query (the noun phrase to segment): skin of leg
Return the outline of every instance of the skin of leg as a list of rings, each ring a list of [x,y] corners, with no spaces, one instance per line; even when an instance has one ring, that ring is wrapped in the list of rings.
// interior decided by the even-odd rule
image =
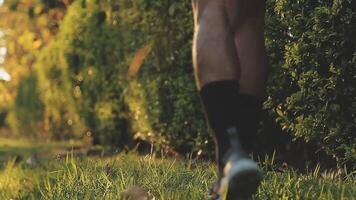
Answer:
[[[193,46],[193,61],[198,89],[210,82],[222,80],[239,80],[241,93],[250,94],[258,96],[264,96],[268,74],[267,59],[264,42],[264,24],[265,4],[265,0],[193,0],[193,7],[195,26],[195,30]],[[234,41],[230,41],[232,36]]]
[[[238,56],[234,41],[234,34],[233,29],[230,25],[226,9],[226,4],[225,0],[195,0],[193,3],[193,8],[195,27],[193,45],[193,63],[195,74],[198,90],[199,90],[205,85],[212,82],[226,80],[239,80],[239,70]],[[222,169],[220,169],[219,174],[223,174]],[[215,139],[216,144],[219,142]]]
[[[238,57],[234,40],[234,33],[233,29],[230,25],[226,9],[226,4],[225,0],[193,0],[193,8],[195,27],[193,45],[193,63],[198,90],[200,90],[205,84],[216,81],[225,80],[235,80],[239,79],[240,73]]]
[[[228,7],[228,14],[230,18],[230,22],[235,24],[234,35],[235,45],[237,50],[237,54],[240,65],[240,92],[246,94],[250,94],[263,97],[265,94],[268,71],[267,59],[264,40],[264,26],[265,4],[265,0],[227,0],[227,5],[236,4],[237,11],[231,10],[235,7]],[[235,13],[241,13],[238,15]]]
[[[263,32],[264,18],[264,4],[263,0],[193,0],[193,8],[195,27],[193,46],[193,62],[198,89],[201,89],[205,84],[216,81],[227,80],[240,80],[240,91],[243,93],[252,94],[258,96],[263,96],[265,92],[265,87],[267,76],[266,57],[265,52]],[[239,59],[244,59],[240,64]]]

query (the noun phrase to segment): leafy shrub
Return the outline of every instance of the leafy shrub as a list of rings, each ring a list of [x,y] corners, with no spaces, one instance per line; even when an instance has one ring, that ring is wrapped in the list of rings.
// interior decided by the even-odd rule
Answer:
[[[84,128],[74,103],[72,88],[69,79],[68,67],[65,61],[63,54],[61,53],[62,45],[54,42],[49,44],[47,47],[43,49],[35,65],[36,67],[36,72],[38,76],[38,86],[40,94],[40,99],[43,103],[44,107],[43,122],[45,127],[45,131],[49,133],[50,137],[56,139],[68,139],[74,137],[81,137],[83,134]]]
[[[48,123],[50,118],[45,117],[46,113],[45,105],[42,100],[43,92],[39,87],[43,83],[40,83],[40,77],[34,69],[34,64],[38,58],[39,53],[48,43],[53,37],[57,29],[58,23],[64,14],[64,8],[52,8],[44,9],[44,5],[38,1],[16,0],[7,0],[0,8],[1,13],[0,22],[3,37],[0,43],[7,48],[6,54],[6,58],[3,64],[11,76],[11,81],[0,85],[1,110],[5,109],[6,113],[5,120],[5,128],[11,128],[11,133],[18,133],[24,136],[28,136],[46,139],[52,137],[47,133],[49,128]]]
[[[356,129],[356,100],[355,80],[356,68],[356,49],[356,4],[352,1],[312,1],[306,0],[296,2],[286,1],[270,2],[267,23],[267,40],[272,66],[272,74],[269,86],[270,97],[266,103],[267,108],[272,109],[282,127],[298,138],[302,138],[307,141],[317,141],[322,148],[342,161],[356,162],[356,139],[355,135]]]
[[[142,1],[123,9],[136,9],[136,19],[142,19],[142,23],[136,23],[134,17],[129,21],[128,25],[136,24],[131,34],[139,34],[143,44],[152,44],[152,51],[147,57],[141,68],[141,70],[133,80],[129,80],[130,84],[139,92],[136,97],[131,95],[135,92],[129,90],[126,96],[130,111],[136,114],[137,119],[132,118],[133,123],[139,123],[146,120],[145,129],[138,129],[134,131],[139,138],[151,140],[155,143],[170,146],[182,152],[197,152],[202,149],[205,152],[211,152],[213,145],[207,130],[196,89],[191,64],[191,45],[192,31],[191,6],[189,2],[181,3],[162,1],[157,1],[153,3],[146,1]],[[129,106],[133,104],[142,106]],[[145,10],[145,12],[140,12],[140,10]]]
[[[106,13],[95,3],[89,4],[84,7],[80,2],[76,2],[70,8],[62,24],[56,41],[54,41],[52,47],[43,52],[56,52],[56,56],[52,56],[50,61],[39,63],[38,68],[40,74],[49,63],[53,63],[53,71],[59,73],[58,76],[52,76],[46,81],[51,85],[58,85],[58,81],[64,85],[54,89],[59,93],[66,93],[66,95],[62,95],[62,100],[64,99],[69,110],[71,118],[75,118],[78,124],[83,123],[85,130],[81,130],[80,133],[75,130],[70,130],[71,134],[81,134],[85,133],[93,137],[95,143],[123,146],[128,142],[127,127],[126,119],[122,117],[125,106],[122,99],[122,86],[118,82],[121,59],[121,51],[118,47],[117,42],[113,35],[119,32],[112,32],[111,27],[106,24]],[[59,107],[48,105],[56,111]],[[60,80],[65,77],[65,80]]]
[[[38,80],[35,73],[31,73],[29,76],[22,79],[17,89],[17,95],[13,106],[14,110],[7,114],[11,115],[7,120],[9,125],[12,129],[15,134],[22,134],[27,136],[32,137],[40,136],[42,131],[41,123],[43,115],[43,105],[39,97],[39,93],[37,83],[38,85]]]
[[[57,39],[46,49],[42,53],[41,58],[37,65],[44,101],[51,119],[57,119],[54,127],[60,130],[66,130],[66,119],[76,123],[83,122],[89,134],[93,135],[95,143],[125,146],[131,137],[147,139],[150,134],[156,136],[148,140],[160,146],[164,145],[183,150],[190,151],[194,147],[196,151],[200,150],[205,144],[207,136],[205,124],[195,91],[194,81],[190,62],[190,43],[186,40],[191,38],[191,25],[190,18],[185,17],[184,21],[173,18],[170,22],[162,14],[173,15],[175,11],[190,9],[190,4],[168,4],[163,1],[157,4],[121,1],[117,2],[108,1],[94,2],[76,2],[70,7],[62,24]],[[152,44],[152,50],[146,59],[139,74],[133,78],[128,78],[126,74],[132,58],[140,47],[148,43]],[[138,108],[142,110],[142,114],[133,118]],[[189,15],[180,11],[182,16]],[[168,12],[160,12],[165,8]],[[144,8],[147,12],[140,12]],[[67,113],[60,117],[60,113]],[[137,88],[135,84],[142,86]],[[59,127],[63,123],[65,127]],[[129,136],[129,130],[133,135]],[[181,48],[182,52],[176,51]]]

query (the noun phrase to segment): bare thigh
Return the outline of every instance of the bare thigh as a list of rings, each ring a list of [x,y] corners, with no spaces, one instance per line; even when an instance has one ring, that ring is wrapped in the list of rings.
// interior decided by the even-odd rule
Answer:
[[[247,19],[259,17],[258,18],[264,17],[265,9],[265,0],[221,0],[219,1],[224,1],[225,5],[225,9],[227,14],[230,26],[236,31],[241,27],[241,25],[247,22]]]
[[[193,4],[195,24],[195,31],[193,45],[193,61],[197,84],[199,89],[208,83],[223,80],[231,80],[238,79],[239,75],[238,59],[234,42],[234,32],[230,25],[226,10],[226,4],[225,0],[197,0]]]
[[[234,31],[234,39],[240,70],[240,89],[242,93],[247,93],[260,96],[264,96],[265,92],[268,71],[267,64],[267,60],[264,42],[264,24],[265,4],[265,0],[225,0],[227,13],[230,25]]]

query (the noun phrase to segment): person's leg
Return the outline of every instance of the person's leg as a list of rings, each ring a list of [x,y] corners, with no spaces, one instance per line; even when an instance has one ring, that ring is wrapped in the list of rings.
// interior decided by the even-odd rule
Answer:
[[[198,88],[209,124],[213,131],[217,150],[217,160],[219,168],[219,177],[223,172],[223,164],[222,157],[229,148],[229,138],[225,132],[228,127],[234,125],[236,116],[235,108],[238,91],[239,67],[236,49],[234,41],[234,34],[233,29],[229,23],[224,0],[193,0],[193,5],[195,28],[193,46],[193,61],[196,80]]]
[[[240,86],[239,91],[239,102],[240,106],[239,111],[239,129],[241,133],[240,139],[245,149],[249,152],[253,151],[253,145],[256,135],[260,118],[260,114],[262,109],[262,98],[265,94],[268,71],[267,59],[264,40],[264,27],[265,5],[265,0],[226,0],[227,11],[231,25],[234,29],[234,35],[235,45],[240,66],[240,75],[239,82]],[[236,4],[236,7],[230,6]]]
[[[244,148],[248,148],[257,126],[259,112],[261,108],[261,97],[264,93],[267,74],[263,40],[263,5],[257,0],[250,1],[246,0],[195,0],[193,4],[195,23],[195,29],[193,51],[193,60],[197,84],[210,126],[213,131],[218,149],[217,153],[220,176],[224,176],[223,168],[226,163],[223,157],[231,149],[234,138],[241,138]],[[245,179],[251,171],[246,171],[238,174],[239,178]],[[256,167],[252,172],[251,176],[255,176],[257,181]],[[231,138],[231,132],[238,134],[238,137]],[[253,163],[247,160],[247,164],[254,168]],[[242,168],[232,168],[237,172]],[[244,60],[239,64],[239,59]],[[257,5],[254,10],[253,5]],[[242,85],[240,93],[240,84]]]
[[[262,98],[265,94],[268,71],[267,66],[267,59],[264,41],[264,24],[265,4],[265,0],[226,0],[227,10],[231,25],[234,29],[235,44],[240,66],[240,71],[238,103],[237,132],[237,136],[243,150],[249,153],[253,152],[261,113],[262,109]],[[227,199],[234,199],[237,197],[250,197],[256,190],[260,182],[261,174],[256,164],[247,158],[241,159],[239,155],[235,153],[229,160],[224,169],[224,177],[222,180],[221,188],[226,190]],[[237,4],[237,10],[229,5]]]
[[[233,29],[229,24],[228,17],[225,8],[226,5],[224,0],[193,0],[193,6],[195,26],[193,45],[193,63],[197,84],[198,90],[201,90],[206,84],[217,81],[226,80],[237,80],[240,74],[237,54],[234,42],[234,34]]]
[[[268,73],[267,62],[264,39],[264,27],[265,5],[265,0],[239,0],[244,12],[242,20],[239,21],[234,32],[234,38],[241,70],[241,74],[239,82],[240,84],[240,93],[263,97],[265,94],[267,77]],[[228,4],[237,1],[235,0],[228,0]],[[234,13],[234,10],[229,10],[229,13]]]

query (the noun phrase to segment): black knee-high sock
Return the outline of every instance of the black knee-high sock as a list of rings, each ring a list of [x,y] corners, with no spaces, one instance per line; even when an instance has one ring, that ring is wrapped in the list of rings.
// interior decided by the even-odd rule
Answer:
[[[201,89],[200,94],[203,105],[205,110],[206,116],[210,126],[213,131],[217,150],[217,160],[220,170],[224,167],[223,156],[231,146],[229,135],[228,137],[227,129],[231,127],[235,127],[238,129],[240,142],[243,148],[249,151],[252,145],[257,126],[259,120],[258,116],[260,111],[260,107],[261,101],[259,97],[248,95],[239,94],[239,85],[237,80],[226,80],[224,81],[218,81],[207,84]]]
[[[239,104],[238,109],[239,115],[237,123],[238,124],[239,132],[241,133],[239,136],[240,141],[241,139],[241,144],[245,151],[249,153],[253,152],[257,136],[257,133],[259,126],[261,116],[262,108],[262,104],[263,102],[261,97],[253,95],[247,94],[239,94]]]
[[[200,92],[200,96],[203,104],[207,120],[212,130],[216,145],[216,154],[219,170],[222,170],[224,163],[222,158],[227,151],[230,147],[230,140],[228,135],[226,129],[233,126],[236,126],[236,120],[238,117],[238,112],[237,114],[238,106],[239,86],[238,81],[232,80],[227,80],[225,81],[221,81],[209,83],[204,86],[203,87]]]

